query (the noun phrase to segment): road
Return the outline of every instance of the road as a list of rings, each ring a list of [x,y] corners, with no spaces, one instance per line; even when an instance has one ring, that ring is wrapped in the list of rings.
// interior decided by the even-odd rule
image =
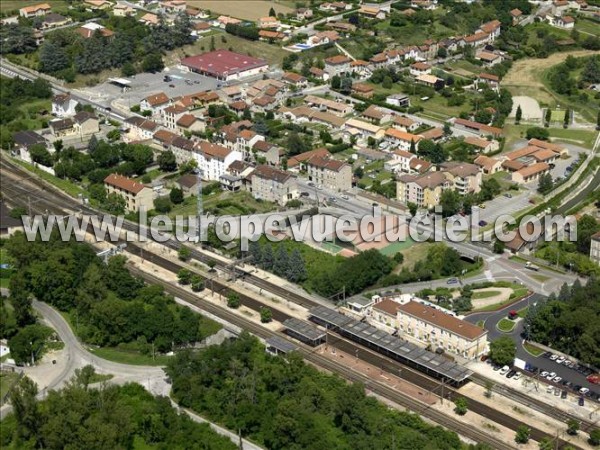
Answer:
[[[61,357],[65,359],[63,368],[58,375],[49,379],[46,385],[40,386],[40,398],[44,397],[46,391],[60,389],[67,381],[73,377],[75,370],[86,365],[92,365],[97,373],[110,374],[114,376],[109,382],[113,383],[122,384],[129,382],[135,382],[142,385],[154,395],[169,396],[170,386],[165,380],[165,373],[161,367],[129,365],[117,363],[100,358],[89,352],[77,338],[66,321],[59,312],[45,303],[34,300],[33,307],[56,332],[65,346]],[[172,401],[173,406],[189,415],[195,421],[201,423],[207,423],[218,433],[231,439],[237,445],[239,440],[236,434],[202,418],[193,412],[178,407],[176,403]],[[262,448],[244,439],[242,447],[246,450],[259,450]],[[7,403],[0,410],[0,418],[4,418],[12,409]],[[29,369],[25,369],[26,374]]]

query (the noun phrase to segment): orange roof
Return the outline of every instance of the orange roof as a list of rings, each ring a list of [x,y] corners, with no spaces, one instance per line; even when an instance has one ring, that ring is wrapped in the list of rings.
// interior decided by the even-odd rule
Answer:
[[[337,56],[330,57],[324,60],[328,64],[336,65],[339,64],[344,64],[350,62],[350,58],[344,55],[335,55]]]
[[[293,157],[288,160],[288,168],[294,167],[303,162],[315,156],[324,157],[330,157],[331,155],[327,149],[323,147],[310,151],[299,154]]]
[[[143,190],[146,186],[131,179],[114,173],[109,175],[104,179],[104,183],[108,184],[134,194],[137,194]]]
[[[373,310],[378,310],[394,317],[395,317],[401,305],[398,303],[390,299],[384,299],[379,302],[373,305]]]
[[[222,146],[215,144],[213,144],[207,141],[200,141],[197,145],[201,153],[210,158],[223,159],[231,153],[230,150]]]
[[[165,93],[161,92],[161,93],[151,95],[145,98],[146,101],[152,106],[156,106],[164,104],[168,102],[169,98]]]
[[[194,124],[197,119],[196,117],[191,114],[185,114],[177,121],[177,125],[187,128]]]
[[[486,79],[497,82],[499,82],[499,77],[495,75],[487,73],[480,73],[479,76],[479,78]]]
[[[470,43],[475,42],[489,38],[489,34],[484,32],[479,32],[472,35],[467,36],[464,38],[465,42]]]
[[[21,8],[21,11],[23,11],[28,14],[37,12],[39,10],[51,10],[51,6],[47,3],[43,3],[43,4],[34,5]]]
[[[548,171],[550,167],[546,162],[540,162],[521,169],[517,171],[523,178],[526,178],[539,173],[543,172]]]
[[[407,141],[408,142],[413,141],[416,143],[418,142],[423,138],[420,136],[398,130],[394,128],[388,128],[385,133],[387,137],[388,136],[401,140]]]

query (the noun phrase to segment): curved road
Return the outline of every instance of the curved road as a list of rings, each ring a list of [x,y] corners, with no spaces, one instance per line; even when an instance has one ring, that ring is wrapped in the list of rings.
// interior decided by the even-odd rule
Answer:
[[[92,365],[98,373],[113,374],[112,383],[122,384],[128,382],[136,382],[142,385],[154,395],[169,396],[170,386],[165,380],[165,375],[162,368],[153,366],[147,366],[127,365],[106,360],[98,357],[89,352],[79,341],[62,315],[48,304],[34,300],[33,307],[43,316],[44,320],[54,328],[65,346],[61,356],[66,361],[58,361],[63,367],[57,376],[50,369],[48,374],[50,379],[45,385],[41,386],[39,398],[43,398],[47,390],[58,389],[64,385],[74,374],[75,370],[86,365]],[[208,423],[214,431],[231,439],[235,444],[239,444],[239,439],[237,435],[230,431],[204,419],[196,414],[180,407],[172,400],[173,407],[186,414],[193,420],[200,423]],[[261,450],[260,446],[243,439],[242,446],[244,450]],[[13,410],[9,404],[5,404],[0,410],[0,420]],[[35,368],[43,369],[40,365]]]

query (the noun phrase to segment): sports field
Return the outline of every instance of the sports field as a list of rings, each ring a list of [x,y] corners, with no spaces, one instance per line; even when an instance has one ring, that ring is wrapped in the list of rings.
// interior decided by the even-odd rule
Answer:
[[[379,250],[383,255],[388,256],[393,256],[397,253],[407,249],[411,247],[415,243],[409,236],[406,240],[392,243],[383,248]]]
[[[188,7],[189,6],[210,10],[211,12],[230,16],[241,19],[255,21],[262,17],[268,16],[270,8],[273,8],[277,14],[281,13],[286,14],[292,12],[293,9],[275,2],[263,0],[252,1],[246,0],[187,0]]]
[[[564,110],[552,110],[551,115],[551,122],[564,122],[565,112]]]

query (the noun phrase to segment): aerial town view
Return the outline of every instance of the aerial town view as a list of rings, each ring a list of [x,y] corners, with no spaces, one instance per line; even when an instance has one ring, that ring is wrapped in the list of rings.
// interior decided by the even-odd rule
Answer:
[[[600,450],[600,0],[0,0],[0,449],[411,450]]]

